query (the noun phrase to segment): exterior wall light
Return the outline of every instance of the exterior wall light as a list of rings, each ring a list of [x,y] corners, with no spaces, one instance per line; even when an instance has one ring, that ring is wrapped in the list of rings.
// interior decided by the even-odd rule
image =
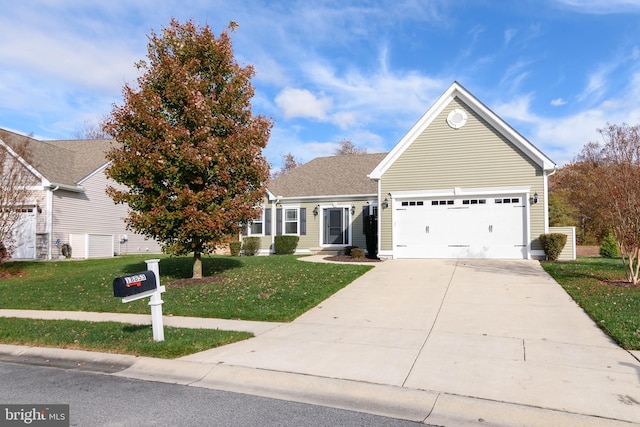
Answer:
[[[382,203],[382,208],[386,209],[387,208],[389,207],[389,203],[387,198],[385,198]]]
[[[313,210],[313,214],[314,216],[318,216],[319,212],[319,209],[320,205],[317,205]]]
[[[534,193],[532,197],[530,199],[530,203],[532,204],[536,204],[538,201],[538,193],[536,193],[538,192]]]
[[[356,209],[355,205],[352,205],[351,210],[351,214],[354,215],[356,210]]]

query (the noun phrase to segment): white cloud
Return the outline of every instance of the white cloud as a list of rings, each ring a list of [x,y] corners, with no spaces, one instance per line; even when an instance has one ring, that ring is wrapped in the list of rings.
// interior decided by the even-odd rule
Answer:
[[[527,123],[537,123],[540,119],[530,111],[530,107],[532,95],[528,94],[515,98],[509,102],[498,104],[492,109],[502,118],[508,122],[511,120],[515,120]]]
[[[283,114],[286,119],[297,118],[310,118],[322,121],[327,119],[328,110],[331,109],[332,103],[331,99],[327,97],[318,97],[305,89],[285,88],[276,96],[275,101],[276,105],[282,109]]]
[[[566,102],[563,98],[556,98],[552,100],[551,99],[550,105],[555,106],[561,106],[567,104],[567,100]]]
[[[572,9],[578,12],[589,14],[602,14],[625,13],[640,11],[640,3],[636,0],[555,0],[558,4]]]
[[[606,77],[609,71],[602,69],[588,76],[588,82],[586,87],[583,91],[578,97],[578,101],[584,101],[590,98],[596,99],[596,100],[600,98],[604,92],[606,87],[607,81]]]
[[[510,28],[504,31],[504,40],[506,45],[508,45],[515,36],[517,34],[517,30],[512,28]]]

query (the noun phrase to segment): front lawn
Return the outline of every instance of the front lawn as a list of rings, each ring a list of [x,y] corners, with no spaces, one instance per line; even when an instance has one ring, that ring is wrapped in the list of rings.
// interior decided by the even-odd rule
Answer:
[[[66,320],[51,320],[0,318],[0,342],[21,345],[85,350],[163,358],[175,358],[180,357],[249,338],[254,335],[244,332],[164,327],[165,340],[160,342],[153,341],[151,325],[135,325],[110,322],[90,322]]]
[[[203,272],[207,279],[199,283],[181,282],[180,279],[190,278],[193,258],[161,256],[159,266],[162,283],[168,289],[163,295],[163,315],[170,315],[269,321],[291,321],[369,270],[370,266],[302,262],[295,256],[272,256],[240,257],[217,256],[203,257]],[[145,260],[157,256],[132,255],[108,259],[73,261],[7,263],[6,268],[14,273],[14,277],[0,278],[0,308],[11,309],[60,310],[135,313],[149,313],[148,298],[125,304],[113,296],[112,285],[114,277],[146,270]],[[19,268],[21,275],[15,275]]]
[[[622,347],[629,350],[640,350],[640,287],[621,283],[627,278],[620,259],[613,259],[590,257],[570,262],[542,263],[543,268],[560,284],[594,321]]]

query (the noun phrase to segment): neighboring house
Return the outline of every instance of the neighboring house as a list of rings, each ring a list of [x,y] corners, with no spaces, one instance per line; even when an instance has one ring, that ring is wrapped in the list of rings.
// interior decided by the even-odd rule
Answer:
[[[105,192],[108,185],[119,186],[103,173],[107,165],[105,154],[112,144],[112,140],[41,141],[5,130],[0,129],[0,149],[11,149],[25,143],[30,153],[29,159],[17,159],[32,177],[32,188],[33,197],[20,207],[23,217],[14,233],[18,237],[17,247],[13,255],[13,259],[53,259],[62,256],[63,245],[70,245],[73,258],[109,257],[115,254],[138,253],[160,253],[161,249],[157,242],[127,231],[123,220],[128,214],[128,206],[120,204],[116,205]]]
[[[262,216],[251,225],[245,234],[261,236],[263,254],[272,252],[274,236],[281,234],[300,235],[298,253],[337,252],[349,244],[365,248],[364,217],[370,214],[378,217],[378,256],[393,258],[502,258],[521,259],[540,258],[544,255],[537,236],[548,231],[548,196],[547,177],[555,171],[556,164],[455,81],[389,153],[317,158],[270,182]]]

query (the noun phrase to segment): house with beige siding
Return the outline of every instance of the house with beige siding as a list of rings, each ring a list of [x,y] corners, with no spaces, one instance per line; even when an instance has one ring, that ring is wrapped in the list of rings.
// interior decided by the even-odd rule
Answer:
[[[30,175],[32,197],[21,206],[11,209],[20,209],[22,217],[15,231],[17,247],[13,255],[13,259],[55,259],[66,253],[69,247],[73,258],[111,257],[115,254],[140,253],[160,253],[161,249],[157,242],[126,230],[124,219],[128,214],[128,206],[120,204],[116,205],[105,191],[108,185],[118,186],[103,173],[107,165],[105,154],[112,144],[111,140],[42,141],[6,130],[0,129],[0,149],[7,149],[11,154],[16,146],[25,145],[29,153],[28,159],[14,158],[24,166],[25,173]]]
[[[346,246],[365,247],[364,218],[373,214],[377,219],[378,256],[390,258],[487,258],[528,259],[544,257],[538,236],[549,231],[547,177],[556,171],[555,163],[458,83],[454,82],[389,153],[327,157],[315,159],[270,182],[262,215],[245,234],[261,236],[263,253],[272,252],[274,237],[279,234],[300,235],[298,253],[309,253],[338,251]]]

